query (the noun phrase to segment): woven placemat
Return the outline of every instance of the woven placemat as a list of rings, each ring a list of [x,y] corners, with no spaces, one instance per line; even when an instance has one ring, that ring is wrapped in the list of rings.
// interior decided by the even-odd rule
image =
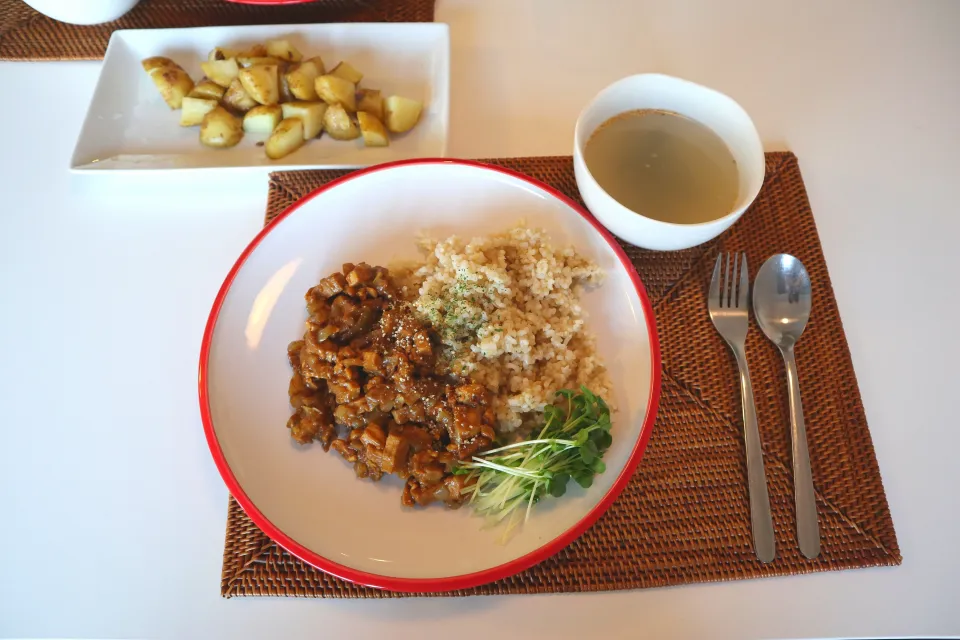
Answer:
[[[662,392],[655,430],[633,480],[603,517],[579,539],[553,557],[517,576],[472,589],[435,595],[461,595],[595,591],[640,588],[900,564],[901,557],[838,310],[796,157],[789,152],[767,154],[766,179],[757,201],[736,225],[716,240],[682,252],[653,252],[625,246],[652,298],[662,350]],[[707,317],[706,288],[719,251],[746,251],[753,275],[765,259],[776,252],[793,253],[807,266],[813,283],[813,314],[796,354],[799,370],[822,537],[822,555],[812,562],[800,555],[796,539],[785,376],[779,353],[754,324],[747,342],[777,541],[777,559],[766,566],[756,559],[752,547],[736,362]],[[357,586],[323,573],[290,556],[265,536],[230,498],[221,588],[223,596],[401,597],[406,595]],[[271,174],[267,221],[310,191],[347,171],[303,171]],[[570,157],[538,157],[486,161],[534,176],[579,201]]]
[[[236,4],[221,0],[143,0],[127,14],[114,22],[88,26],[72,25],[56,21],[39,13],[20,0],[0,0],[0,60],[91,60],[103,58],[111,34],[118,29],[164,28],[271,24],[309,24],[331,22],[433,22],[435,0],[318,0],[304,4],[271,6]],[[63,0],[67,2],[81,2],[85,0]]]

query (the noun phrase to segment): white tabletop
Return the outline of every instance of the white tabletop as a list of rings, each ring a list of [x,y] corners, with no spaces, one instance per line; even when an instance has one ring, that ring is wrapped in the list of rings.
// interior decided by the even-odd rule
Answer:
[[[262,224],[267,178],[69,175],[66,166],[99,70],[99,63],[0,64],[0,425],[3,437],[0,455],[0,635],[163,638],[346,637],[798,637],[960,633],[960,463],[960,427],[956,420],[960,251],[960,1],[807,0],[803,2],[439,0],[436,20],[451,24],[453,78],[450,155],[476,157],[570,153],[577,111],[602,87],[625,74],[656,70],[707,84],[733,96],[752,114],[768,149],[792,149],[800,159],[848,338],[904,560],[901,567],[592,595],[372,601],[219,598],[227,494],[204,442],[196,397],[196,370],[201,334],[213,297],[232,262]]]

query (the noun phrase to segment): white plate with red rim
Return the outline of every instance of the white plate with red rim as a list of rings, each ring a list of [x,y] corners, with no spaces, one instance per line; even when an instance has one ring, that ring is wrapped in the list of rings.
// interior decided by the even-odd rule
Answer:
[[[438,23],[349,23],[341,24],[269,25],[162,29],[118,30],[112,34],[93,96],[70,163],[71,171],[83,173],[154,170],[241,169],[268,171],[314,168],[337,168],[365,166],[404,159],[445,155],[449,114],[449,27]],[[365,148],[361,139],[337,142],[324,135],[279,160],[268,160],[262,145],[268,135],[246,134],[236,147],[225,149],[207,148],[199,142],[199,127],[180,127],[180,110],[170,110],[140,63],[145,57],[167,56],[182,66],[196,83],[203,76],[200,66],[214,47],[241,49],[279,37],[287,39],[306,56],[320,55],[329,69],[342,60],[348,60],[365,75],[359,86],[380,89],[384,96],[396,94],[425,103],[419,122],[410,132],[392,137],[388,147]]]
[[[652,431],[660,391],[660,355],[652,309],[644,287],[621,247],[584,209],[550,187],[517,173],[480,163],[437,159],[399,162],[358,171],[318,189],[286,210],[253,240],[230,271],[214,303],[203,338],[200,360],[199,390],[202,419],[211,453],[228,488],[253,521],[269,536],[294,555],[328,573],[363,585],[399,591],[426,592],[468,588],[512,575],[551,556],[585,531],[610,505],[631,478]],[[602,286],[583,293],[582,302],[614,386],[613,443],[604,458],[607,468],[587,491],[574,486],[561,499],[547,498],[534,507],[528,521],[504,544],[501,529],[489,528],[467,508],[450,510],[438,505],[410,510],[400,505],[401,479],[391,476],[377,483],[355,478],[352,467],[315,443],[305,447],[295,444],[284,426],[291,412],[287,392],[291,372],[286,355],[286,344],[301,337],[307,315],[303,294],[346,261],[384,265],[418,256],[415,241],[421,233],[434,237],[487,235],[505,230],[522,219],[530,226],[545,229],[554,245],[570,245],[599,264],[607,274]]]

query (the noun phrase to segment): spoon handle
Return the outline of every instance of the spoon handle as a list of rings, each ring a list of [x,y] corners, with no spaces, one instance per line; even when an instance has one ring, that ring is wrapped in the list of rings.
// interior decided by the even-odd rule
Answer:
[[[787,377],[792,428],[791,432],[793,465],[795,486],[795,503],[797,519],[797,533],[800,549],[804,556],[810,559],[816,558],[820,552],[820,541],[817,511],[801,398],[793,346],[781,348]]]
[[[761,444],[751,381],[745,353],[742,345],[732,346],[740,371],[740,378],[748,483],[752,530],[757,558],[765,563],[773,561],[776,555],[776,546]]]

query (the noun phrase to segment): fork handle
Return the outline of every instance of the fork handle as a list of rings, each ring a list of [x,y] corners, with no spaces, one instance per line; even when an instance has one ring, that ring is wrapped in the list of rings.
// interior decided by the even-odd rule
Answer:
[[[792,346],[781,347],[788,384],[791,425],[792,456],[795,488],[795,504],[797,520],[797,534],[800,549],[804,556],[811,559],[816,558],[820,552],[820,543],[817,510],[802,406],[795,359]]]
[[[751,382],[745,352],[743,346],[734,346],[733,350],[739,367],[744,429],[744,435],[747,463],[747,470],[752,529],[756,555],[763,562],[770,562],[775,559],[776,549],[773,525],[762,453],[762,449]]]

